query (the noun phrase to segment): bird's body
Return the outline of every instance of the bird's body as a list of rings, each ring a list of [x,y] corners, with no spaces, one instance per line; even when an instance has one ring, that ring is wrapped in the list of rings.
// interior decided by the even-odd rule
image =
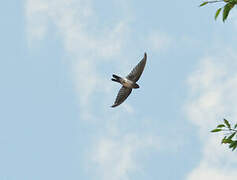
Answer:
[[[137,83],[135,83],[128,79],[124,78],[123,80],[124,80],[122,83],[123,86],[127,88],[140,88],[136,86],[138,86]]]
[[[119,105],[126,100],[126,99],[130,94],[132,90],[132,89],[136,89],[139,88],[139,85],[136,83],[140,77],[144,69],[146,62],[147,57],[146,53],[145,53],[143,58],[129,74],[124,78],[121,77],[114,74],[112,76],[114,77],[110,80],[120,83],[122,86],[122,87],[119,91],[114,104],[110,107],[115,107]]]
[[[139,85],[136,83],[126,78],[123,78],[118,76],[114,74],[113,75],[112,81],[114,81],[119,83],[125,87],[128,88],[139,88]]]

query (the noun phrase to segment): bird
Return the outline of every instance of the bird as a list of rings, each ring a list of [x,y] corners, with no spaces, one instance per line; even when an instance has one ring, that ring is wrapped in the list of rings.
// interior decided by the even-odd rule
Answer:
[[[140,87],[136,82],[138,81],[140,77],[143,72],[144,68],[146,64],[147,59],[147,55],[145,51],[143,59],[139,62],[125,78],[123,78],[117,75],[113,74],[112,76],[113,78],[111,79],[112,81],[120,83],[122,86],[119,91],[117,95],[116,99],[114,103],[111,107],[113,108],[117,106],[118,106],[124,102],[131,93],[132,91],[132,89],[136,89]]]

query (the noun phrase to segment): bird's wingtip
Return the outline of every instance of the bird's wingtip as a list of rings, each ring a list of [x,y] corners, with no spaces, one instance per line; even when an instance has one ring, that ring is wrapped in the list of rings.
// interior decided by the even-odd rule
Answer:
[[[118,104],[114,104],[111,106],[109,106],[113,108],[117,106],[118,106]]]

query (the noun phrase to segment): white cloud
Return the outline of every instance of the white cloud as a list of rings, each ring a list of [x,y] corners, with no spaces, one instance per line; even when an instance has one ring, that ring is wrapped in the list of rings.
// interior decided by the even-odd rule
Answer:
[[[41,38],[45,35],[47,30],[50,23],[54,24],[57,28],[58,33],[60,34],[63,39],[66,50],[73,53],[78,56],[82,57],[86,55],[91,57],[96,56],[103,57],[110,57],[119,54],[126,29],[125,22],[122,20],[113,24],[113,27],[96,30],[96,28],[99,24],[91,6],[92,1],[86,0],[27,0],[26,9],[26,14],[28,26],[29,39]]]
[[[140,153],[146,154],[146,150],[150,148],[155,149],[159,149],[159,140],[151,136],[139,136],[136,134],[128,134],[124,136],[110,137],[103,137],[95,144],[92,158],[95,165],[99,165],[98,174],[104,178],[102,179],[109,180],[118,180],[123,179],[125,180],[130,179],[129,176],[132,173],[136,171],[142,171],[142,167],[140,166],[139,159]]]
[[[30,0],[26,1],[26,15],[27,21],[29,28],[27,28],[27,34],[29,35],[29,39],[31,42],[31,38],[42,39],[46,33],[48,24],[47,25],[48,20],[46,16],[42,16],[42,13],[44,13],[48,11],[48,4],[43,1],[37,1]]]
[[[205,163],[201,163],[199,167],[192,172],[193,173],[189,175],[187,179],[190,180],[201,180],[199,179],[206,180],[212,179],[215,180],[235,180],[237,176],[236,170],[224,169],[220,167],[221,168],[214,168],[210,167],[210,165]]]
[[[157,51],[162,51],[166,50],[170,47],[172,42],[172,38],[167,34],[163,32],[157,31],[152,31],[148,36],[147,41],[148,47],[151,47],[151,50],[156,52]]]
[[[212,179],[219,180],[223,179],[234,180],[237,176],[237,170],[236,166],[237,162],[237,158],[235,153],[230,151],[226,146],[219,144],[222,136],[221,134],[211,134],[210,130],[216,127],[217,124],[221,122],[224,117],[231,121],[237,119],[237,75],[236,71],[237,65],[237,54],[230,50],[223,50],[223,53],[228,55],[218,55],[214,57],[207,57],[202,59],[196,71],[188,79],[190,90],[190,96],[186,108],[188,119],[199,128],[200,136],[203,143],[203,155],[199,165],[188,175],[187,180],[208,179]]]
[[[122,104],[124,108],[126,111],[126,112],[130,113],[134,113],[134,108],[130,105],[125,102],[126,103]]]

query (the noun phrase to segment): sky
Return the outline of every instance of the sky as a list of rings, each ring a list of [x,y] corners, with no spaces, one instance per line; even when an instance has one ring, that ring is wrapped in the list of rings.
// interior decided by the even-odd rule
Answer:
[[[237,11],[233,8],[227,21],[223,23],[220,18],[214,22],[214,13],[219,6],[214,4],[199,9],[200,1],[171,1],[100,0],[13,0],[2,2],[0,9],[0,46],[2,50],[0,54],[0,148],[0,180],[7,180],[136,180],[201,180],[235,180],[237,176],[237,154],[220,143],[222,135],[209,133],[224,118],[235,124],[237,117],[237,44]],[[134,90],[123,104],[115,108],[110,108],[121,85],[111,82],[111,75],[115,73],[125,77],[142,58],[145,51],[147,54],[147,63],[143,74],[138,82],[140,88]]]

